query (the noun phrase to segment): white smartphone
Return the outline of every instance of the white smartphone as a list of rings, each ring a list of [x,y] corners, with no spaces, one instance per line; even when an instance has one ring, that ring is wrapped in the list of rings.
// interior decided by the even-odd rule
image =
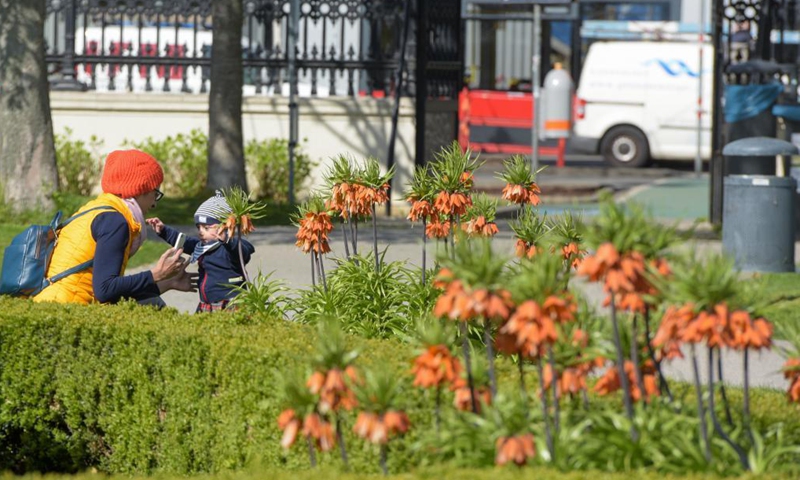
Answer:
[[[179,233],[175,242],[174,246],[177,250],[183,248],[186,239],[186,235],[183,232]]]

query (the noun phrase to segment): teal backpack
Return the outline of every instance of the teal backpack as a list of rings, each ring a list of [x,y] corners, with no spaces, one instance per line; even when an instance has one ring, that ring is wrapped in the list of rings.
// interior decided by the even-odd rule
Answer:
[[[5,248],[2,269],[0,276],[0,294],[25,297],[32,297],[48,286],[68,276],[86,269],[93,265],[93,259],[75,266],[51,277],[46,278],[50,260],[58,238],[58,234],[61,229],[75,219],[94,210],[102,209],[113,211],[110,207],[101,206],[90,209],[73,216],[61,223],[62,213],[58,211],[49,225],[34,225],[29,227],[14,238],[9,246]]]

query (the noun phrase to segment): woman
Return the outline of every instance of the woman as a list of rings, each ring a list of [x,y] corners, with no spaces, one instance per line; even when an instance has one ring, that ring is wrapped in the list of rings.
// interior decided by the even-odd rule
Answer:
[[[113,303],[127,297],[145,303],[163,304],[159,295],[168,290],[195,291],[196,275],[185,271],[187,263],[181,256],[182,249],[171,248],[163,254],[154,268],[134,275],[124,275],[128,260],[139,248],[146,238],[145,216],[157,203],[163,195],[158,189],[163,180],[163,170],[154,158],[140,150],[118,150],[110,153],[106,160],[101,183],[103,193],[79,209],[74,220],[61,229],[47,273],[48,278],[88,261],[94,260],[92,266],[72,274],[50,285],[33,298],[35,302],[79,303]]]

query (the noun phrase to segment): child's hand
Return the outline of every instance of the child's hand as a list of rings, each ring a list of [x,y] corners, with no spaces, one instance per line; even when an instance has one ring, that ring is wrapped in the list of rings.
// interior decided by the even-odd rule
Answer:
[[[163,223],[159,218],[155,217],[154,218],[150,218],[146,219],[146,223],[158,234],[159,234],[163,231],[164,227]]]
[[[227,241],[227,231],[224,225],[225,224],[217,224],[213,226],[215,227],[214,231],[214,235],[216,239],[220,241],[225,242]]]

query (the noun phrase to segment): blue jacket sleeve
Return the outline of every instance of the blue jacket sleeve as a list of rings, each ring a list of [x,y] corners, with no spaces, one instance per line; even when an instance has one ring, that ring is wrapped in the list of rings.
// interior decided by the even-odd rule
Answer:
[[[122,276],[122,266],[124,259],[124,254],[129,238],[129,229],[125,219],[119,212],[106,212],[100,214],[93,220],[91,229],[96,245],[93,268],[93,286],[95,298],[102,303],[113,303],[118,301],[122,298],[132,298],[137,300],[160,295],[160,291],[150,271],[126,276]]]
[[[166,241],[171,246],[173,246],[177,238],[179,231],[171,227],[164,225],[162,232],[158,236]],[[183,248],[183,253],[186,254],[191,255],[196,247],[200,242],[199,238],[191,236],[187,236]]]
[[[253,245],[249,241],[241,239],[243,259],[245,264],[249,263],[251,256],[255,250]],[[224,244],[226,249],[231,253],[233,257],[238,258],[239,254],[238,243],[240,242],[235,238],[231,238]]]

